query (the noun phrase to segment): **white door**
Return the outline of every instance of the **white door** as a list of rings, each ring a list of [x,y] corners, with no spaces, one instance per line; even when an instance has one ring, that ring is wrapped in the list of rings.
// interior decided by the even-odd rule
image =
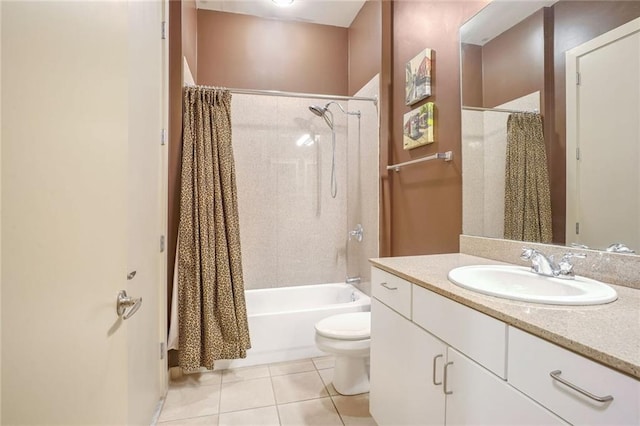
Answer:
[[[159,346],[163,334],[160,326],[164,255],[159,250],[162,220],[160,182],[162,175],[159,135],[162,124],[162,46],[160,38],[161,2],[2,2],[2,424],[148,424],[164,387]],[[117,318],[115,306],[117,292],[123,289],[144,301],[138,312],[126,321]],[[138,272],[132,281],[125,278],[132,268]]]
[[[640,123],[640,18],[567,52],[567,243],[576,242],[595,248],[605,248],[618,241],[640,252]]]

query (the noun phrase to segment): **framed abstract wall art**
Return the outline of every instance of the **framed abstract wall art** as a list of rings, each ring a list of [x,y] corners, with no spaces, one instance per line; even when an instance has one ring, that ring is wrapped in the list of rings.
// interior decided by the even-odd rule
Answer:
[[[405,92],[406,96],[405,100],[407,105],[411,105],[430,96],[431,90],[432,50],[427,48],[412,59],[406,65],[406,80],[405,84],[406,88]]]
[[[434,135],[434,102],[429,102],[405,114],[403,122],[403,149],[408,150],[435,142]]]

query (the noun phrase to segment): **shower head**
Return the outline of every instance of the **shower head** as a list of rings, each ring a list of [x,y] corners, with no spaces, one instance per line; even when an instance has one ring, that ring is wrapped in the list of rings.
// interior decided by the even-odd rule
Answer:
[[[316,105],[309,106],[309,110],[318,116],[323,118],[331,130],[333,130],[333,116],[332,112],[328,109],[329,103],[323,107]]]
[[[315,105],[311,105],[308,109],[316,115],[321,117],[324,116],[327,110],[327,106],[323,107]]]

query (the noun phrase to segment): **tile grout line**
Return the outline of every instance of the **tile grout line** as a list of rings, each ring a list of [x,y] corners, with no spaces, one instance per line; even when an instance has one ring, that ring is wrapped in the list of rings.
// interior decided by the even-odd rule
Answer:
[[[340,412],[337,407],[333,398],[333,396],[330,391],[329,386],[328,384],[325,384],[320,373],[320,370],[313,360],[312,361],[313,363],[316,368],[316,371],[322,382],[333,406],[335,410],[338,415],[343,426],[345,426],[345,423]]]
[[[221,398],[223,390],[223,377],[224,373],[222,372],[225,370],[219,370],[220,381],[219,386],[218,406],[217,415],[217,419],[216,426],[220,425],[221,405]]]
[[[278,424],[282,426],[282,422],[279,409],[279,405],[277,401],[275,389],[273,382],[273,376],[271,372],[271,368],[270,368],[272,364],[267,364],[267,369],[269,373],[269,378],[273,394],[274,402],[274,406],[275,406],[278,419]]]

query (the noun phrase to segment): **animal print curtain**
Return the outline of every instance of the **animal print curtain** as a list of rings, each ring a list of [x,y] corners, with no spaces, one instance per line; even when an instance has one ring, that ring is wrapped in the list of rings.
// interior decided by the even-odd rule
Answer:
[[[507,149],[505,179],[504,238],[523,241],[548,243],[552,242],[552,222],[549,180],[541,114],[535,113],[514,113],[509,116],[507,124]]]
[[[183,102],[183,144],[179,225],[178,234],[178,312],[179,334],[179,366],[186,371],[201,368],[213,369],[215,360],[242,358],[246,357],[246,350],[250,347],[241,260],[238,208],[231,133],[231,94],[225,90],[199,87],[189,87],[184,89]]]

